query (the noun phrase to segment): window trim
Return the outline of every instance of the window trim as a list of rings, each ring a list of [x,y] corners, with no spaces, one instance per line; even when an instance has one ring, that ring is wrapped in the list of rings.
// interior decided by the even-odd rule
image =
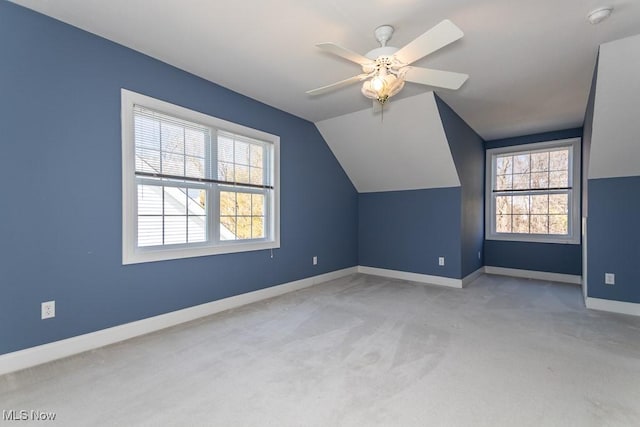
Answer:
[[[280,140],[279,136],[231,122],[131,91],[123,88],[121,92],[122,172],[122,265],[223,254],[236,253],[280,248]],[[273,202],[268,204],[270,217],[269,226],[272,238],[186,244],[167,247],[147,247],[141,248],[136,246],[136,229],[137,197],[135,167],[135,144],[133,107],[137,104],[188,121],[199,123],[219,130],[273,144],[273,153],[270,166],[273,170]],[[207,216],[210,221],[216,213]],[[210,210],[216,205],[210,204]]]
[[[581,137],[560,140],[556,140],[487,149],[486,153],[485,186],[485,240],[510,241],[569,244],[580,244],[581,202]],[[511,233],[495,233],[495,205],[493,192],[494,184],[496,159],[497,155],[527,151],[548,150],[562,147],[570,147],[569,161],[570,175],[570,195],[569,234],[565,236]]]

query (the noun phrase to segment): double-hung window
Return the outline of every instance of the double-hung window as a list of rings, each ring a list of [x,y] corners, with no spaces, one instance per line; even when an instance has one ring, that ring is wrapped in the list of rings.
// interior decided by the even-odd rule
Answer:
[[[213,117],[122,89],[123,206],[123,264],[275,248],[279,246],[279,137]]]
[[[555,243],[580,243],[580,148],[579,139],[571,139],[491,149],[487,150],[486,215],[486,239],[491,240],[510,240]]]

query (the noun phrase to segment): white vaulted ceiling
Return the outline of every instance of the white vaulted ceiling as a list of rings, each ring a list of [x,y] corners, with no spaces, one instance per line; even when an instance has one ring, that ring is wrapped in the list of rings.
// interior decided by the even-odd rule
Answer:
[[[372,32],[380,24],[391,24],[397,29],[389,45],[401,47],[445,18],[450,19],[466,33],[463,39],[419,61],[415,65],[466,73],[471,77],[460,91],[438,91],[439,96],[485,139],[490,139],[578,126],[582,124],[598,47],[601,43],[640,33],[640,2],[629,0],[540,0],[536,1],[504,0],[349,0],[264,0],[207,1],[203,0],[14,0],[17,3],[132,48],[233,90],[311,121],[317,122],[362,110],[370,105],[356,85],[316,98],[307,97],[305,91],[359,74],[358,66],[323,53],[313,46],[318,42],[333,41],[363,54],[377,45]],[[590,9],[606,4],[616,8],[611,18],[596,26],[587,23],[586,16]],[[408,84],[392,102],[404,97],[427,92],[431,88]],[[409,129],[412,125],[407,117],[401,129]]]
[[[638,118],[640,103],[640,35],[603,45],[600,52],[598,74],[595,97],[595,104],[589,168],[589,179],[602,178],[636,176],[640,175],[640,122]]]
[[[460,183],[440,117],[433,92],[397,100],[385,108],[383,115],[373,114],[371,108],[318,122],[316,125],[338,160],[345,170],[358,192],[372,192],[460,186]],[[404,126],[407,121],[413,124],[409,127]]]

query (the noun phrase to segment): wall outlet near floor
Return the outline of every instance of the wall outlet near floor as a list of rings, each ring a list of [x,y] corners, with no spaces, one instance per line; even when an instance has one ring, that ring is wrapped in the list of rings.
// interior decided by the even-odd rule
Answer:
[[[47,301],[49,302],[45,302],[41,303],[41,319],[46,319],[55,317],[55,301]]]
[[[481,260],[481,251],[478,251],[478,255],[477,253],[478,257],[478,260]]]
[[[438,260],[438,265],[440,266],[444,266],[445,264],[445,257],[439,257]]]
[[[317,265],[318,263],[318,258],[317,256],[313,256],[312,261],[313,265]]]
[[[614,285],[615,283],[615,274],[613,273],[605,273],[605,284],[610,285]]]

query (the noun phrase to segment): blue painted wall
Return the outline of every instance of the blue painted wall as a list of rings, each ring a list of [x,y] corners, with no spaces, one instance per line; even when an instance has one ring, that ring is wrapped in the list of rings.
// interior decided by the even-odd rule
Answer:
[[[357,265],[358,196],[351,183],[313,124],[228,90],[146,56],[3,0],[0,4],[0,132],[2,150],[0,228],[0,354],[82,334],[203,303],[347,267]],[[281,246],[272,260],[267,251],[214,256],[125,266],[121,265],[121,165],[120,88],[128,89],[281,136]],[[40,321],[40,302],[56,299],[57,317],[50,320]],[[312,266],[311,257],[319,256],[319,266]]]
[[[368,193],[359,193],[359,264],[365,266],[455,278],[461,278],[461,254],[460,250],[461,228],[461,187]],[[438,266],[438,256],[445,256],[445,266]]]
[[[592,297],[636,303],[640,303],[640,229],[638,215],[640,208],[640,176],[632,177],[589,179],[588,247],[588,296]],[[616,284],[612,286],[604,284],[604,273],[615,273]]]
[[[484,231],[484,163],[485,156],[484,142],[480,136],[454,111],[436,95],[435,98],[462,188],[461,198],[462,202],[461,251],[462,278],[483,267],[481,253],[483,249]]]
[[[517,242],[493,240],[484,240],[484,264],[490,266],[577,275],[582,275],[582,252],[581,245],[573,244],[556,244],[528,242]],[[525,144],[546,141],[582,137],[583,132],[582,128],[564,130],[489,141],[484,142],[487,149]]]
[[[580,245],[568,245],[548,243],[516,242],[509,241],[487,240],[484,242],[485,260],[485,265],[489,266],[558,273],[576,275],[581,275],[581,252]]]

